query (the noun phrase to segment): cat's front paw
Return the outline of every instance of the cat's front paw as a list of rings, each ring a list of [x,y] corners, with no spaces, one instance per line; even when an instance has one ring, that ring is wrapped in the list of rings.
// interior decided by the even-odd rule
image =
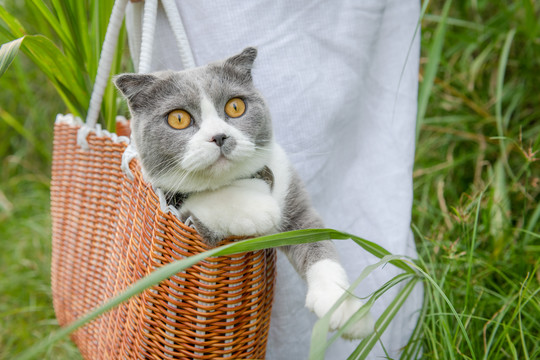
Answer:
[[[281,210],[276,200],[269,195],[261,194],[254,194],[246,198],[242,207],[236,209],[235,215],[229,219],[228,226],[228,230],[231,235],[235,235],[252,236],[263,235],[276,232],[279,226],[281,218]]]
[[[348,286],[348,282],[344,270],[337,262],[330,260],[322,260],[311,266],[307,273],[308,287],[308,292],[306,298],[306,307],[312,311],[319,317],[323,317],[333,306],[340,297],[345,294]],[[361,301],[351,295],[349,295],[345,300],[333,313],[330,318],[330,329],[335,330],[339,329],[364,305]],[[374,320],[369,312],[355,323],[348,326],[342,336],[347,339],[357,339],[366,337],[374,331]]]
[[[262,179],[246,179],[237,181],[233,184],[216,190],[193,194],[185,201],[181,210],[182,214],[190,214],[196,217],[200,227],[205,227],[217,237],[238,236],[255,236],[269,234],[277,231],[281,220],[281,210],[277,201],[272,197],[269,187]]]

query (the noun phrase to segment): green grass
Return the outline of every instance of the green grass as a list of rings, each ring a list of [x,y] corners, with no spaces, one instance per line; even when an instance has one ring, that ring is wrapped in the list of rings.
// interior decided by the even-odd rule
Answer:
[[[510,1],[452,1],[445,15],[443,1],[429,3],[422,24],[421,84],[418,138],[414,183],[413,230],[416,236],[420,268],[425,274],[425,299],[421,320],[404,356],[412,357],[421,346],[425,359],[534,359],[540,357],[540,272],[540,160],[540,109],[538,105],[540,57],[539,5],[532,0]],[[49,203],[50,159],[53,121],[56,113],[80,108],[84,111],[84,105],[67,105],[58,94],[58,85],[51,81],[24,55],[17,57],[0,81],[0,248],[0,359],[9,359],[57,330],[50,290],[50,226]],[[65,54],[75,59],[81,54],[92,54],[79,83],[87,94],[96,68],[97,43],[102,33],[81,48],[66,45],[47,19],[32,4],[34,0],[26,2],[0,1],[20,22],[29,34],[41,33],[54,41]],[[61,340],[48,350],[47,359],[74,359],[80,355],[69,340]],[[0,44],[14,39],[5,30],[0,32]],[[98,30],[99,25],[89,20],[88,26]],[[115,105],[105,105],[111,114]]]
[[[539,215],[540,171],[538,150],[540,143],[540,109],[537,104],[540,87],[534,68],[539,69],[538,5],[528,1],[478,1],[474,2],[455,2],[449,11],[439,67],[432,79],[433,83],[418,142],[414,183],[415,200],[413,212],[413,227],[416,233],[421,264],[447,297],[432,287],[426,287],[425,312],[418,337],[424,344],[424,358],[519,359],[532,359],[540,357],[539,290]],[[427,15],[424,20],[422,43],[422,75],[426,75],[441,20],[441,16]],[[464,331],[451,310],[450,303],[456,309]]]

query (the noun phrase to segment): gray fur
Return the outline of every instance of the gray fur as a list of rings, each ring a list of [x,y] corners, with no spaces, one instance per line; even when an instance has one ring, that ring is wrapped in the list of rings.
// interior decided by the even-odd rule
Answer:
[[[272,190],[273,190],[274,185],[274,181],[275,181],[273,172],[267,167],[269,166],[264,166],[260,171],[253,176],[255,178],[260,179],[264,181],[269,185],[271,191]]]
[[[184,212],[181,217],[181,221],[185,223],[190,218],[195,228],[200,236],[204,239],[205,243],[211,247],[216,247],[223,239],[220,237],[211,229],[202,222],[193,214],[189,212]]]
[[[160,178],[169,173],[179,177],[187,176],[180,167],[179,161],[174,159],[185,152],[187,143],[201,127],[201,96],[206,95],[213,103],[216,109],[223,109],[227,101],[233,97],[241,97],[246,103],[246,113],[238,118],[228,118],[225,113],[219,114],[222,119],[242,132],[259,147],[263,147],[271,142],[273,136],[269,111],[265,101],[253,85],[251,71],[257,52],[255,48],[247,48],[241,53],[223,61],[216,62],[207,66],[179,72],[168,71],[151,74],[125,74],[117,76],[114,81],[116,85],[126,98],[132,114],[132,137],[140,157],[143,170],[150,180],[167,192],[169,198],[184,199],[173,194],[184,191],[178,188],[168,187],[158,182]],[[282,214],[281,231],[324,227],[322,221],[311,205],[309,197],[296,173],[291,168],[292,176]],[[306,272],[310,265],[322,259],[337,259],[337,253],[331,240],[316,243],[288,246],[282,248],[301,276],[305,277]],[[173,129],[166,122],[167,114],[176,109],[183,109],[189,112],[193,119],[192,125],[182,130]],[[190,213],[184,214],[184,218],[191,216],[197,230],[210,245],[215,245],[222,239],[216,238],[215,233]],[[244,176],[258,177],[266,181],[272,188],[274,181],[273,174],[263,169],[251,169]],[[226,138],[221,146],[222,153],[227,154],[233,151],[236,145],[235,139]],[[209,172],[203,175],[212,178],[215,183],[222,177],[225,185],[228,180],[227,174],[216,174]]]
[[[281,232],[303,229],[312,229],[324,227],[323,221],[312,206],[310,198],[304,187],[303,183],[294,169],[291,169],[292,176],[285,202],[285,207],[282,214],[282,224],[280,230]],[[311,265],[320,260],[327,259],[338,260],[338,256],[333,241],[326,240],[315,243],[311,243],[286,246],[281,248],[287,256],[299,274],[304,278],[307,271]]]
[[[189,77],[181,81],[177,79],[180,73],[176,73],[167,71],[150,74],[124,74],[116,76],[114,80],[116,85],[126,98],[132,115],[131,127],[133,141],[137,148],[144,170],[151,178],[175,167],[174,159],[178,153],[183,153],[187,142],[196,131],[196,126],[191,126],[183,131],[176,131],[167,124],[167,114],[171,111],[179,108],[186,109],[196,119],[200,114],[197,110],[200,102],[196,84]],[[177,96],[182,93],[182,97]]]
[[[230,154],[235,148],[236,146],[236,140],[233,138],[224,138],[221,147],[221,152],[226,155]]]
[[[247,103],[246,113],[238,118],[229,118],[225,113],[219,114],[224,120],[244,133],[259,147],[263,147],[269,143],[273,136],[269,111],[263,98],[253,85],[251,77],[251,68],[256,55],[256,49],[248,48],[241,53],[223,61],[213,63],[207,66],[179,72],[167,71],[150,74],[121,74],[114,78],[115,84],[126,98],[132,115],[132,139],[138,151],[145,174],[149,180],[154,180],[166,173],[177,171],[179,177],[184,175],[176,169],[178,165],[173,159],[179,154],[184,154],[187,142],[199,129],[201,125],[200,101],[203,92],[213,102],[216,109],[224,109],[226,102],[233,97],[240,97]],[[166,122],[167,114],[176,109],[183,109],[191,114],[193,121],[191,126],[183,130],[172,129]],[[232,151],[235,145],[233,141],[229,141],[222,150],[225,154]],[[227,179],[226,174],[209,174],[204,175]],[[157,183],[156,185],[170,192],[179,190],[168,188],[162,184]],[[253,173],[260,169],[253,169]]]

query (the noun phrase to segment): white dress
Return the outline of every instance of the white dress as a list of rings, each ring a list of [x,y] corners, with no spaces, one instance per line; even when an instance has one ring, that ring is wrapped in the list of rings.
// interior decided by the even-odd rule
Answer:
[[[412,199],[412,172],[414,156],[420,33],[415,34],[420,12],[419,0],[338,0],[317,2],[264,0],[236,2],[224,0],[210,1],[177,1],[197,66],[232,56],[248,46],[257,46],[258,53],[253,74],[255,84],[267,100],[272,114],[277,142],[284,147],[311,194],[314,204],[328,227],[352,233],[377,243],[393,253],[415,257],[416,251],[410,227]],[[316,316],[304,308],[306,286],[283,255],[279,253],[276,291],[266,359],[295,360],[308,358],[311,332]],[[407,342],[416,323],[422,300],[422,287],[418,286],[380,339],[393,359]],[[177,47],[165,15],[159,6],[151,70],[181,69]],[[357,277],[365,266],[378,260],[349,240],[335,242],[351,281]],[[132,55],[137,59],[140,40],[140,18],[143,2],[129,5],[127,21]],[[357,292],[363,298],[400,272],[390,264],[364,279]],[[328,349],[326,358],[332,360],[346,359],[359,342],[340,339]],[[397,293],[396,287],[377,301],[372,309],[375,319],[381,314]],[[369,358],[378,360],[386,355],[378,343]]]

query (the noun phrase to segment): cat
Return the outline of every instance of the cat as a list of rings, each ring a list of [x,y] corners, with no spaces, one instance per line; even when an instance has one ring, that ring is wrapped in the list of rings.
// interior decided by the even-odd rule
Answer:
[[[323,227],[323,222],[312,206],[308,195],[299,177],[291,165],[284,151],[274,140],[270,113],[265,101],[253,84],[252,69],[257,53],[256,48],[248,47],[238,54],[206,66],[180,71],[165,71],[146,74],[122,74],[115,77],[115,85],[126,98],[131,114],[132,141],[139,155],[144,178],[168,194],[169,200],[177,204],[182,220],[190,219],[203,239],[212,247],[228,236],[260,236],[285,231]],[[346,272],[339,262],[336,250],[331,240],[281,247],[299,274],[307,283],[306,307],[321,318],[345,292],[349,286]],[[340,328],[364,303],[350,295],[331,316],[330,325],[332,330]],[[344,331],[343,337],[351,339],[365,337],[373,331],[373,319],[369,313]]]

